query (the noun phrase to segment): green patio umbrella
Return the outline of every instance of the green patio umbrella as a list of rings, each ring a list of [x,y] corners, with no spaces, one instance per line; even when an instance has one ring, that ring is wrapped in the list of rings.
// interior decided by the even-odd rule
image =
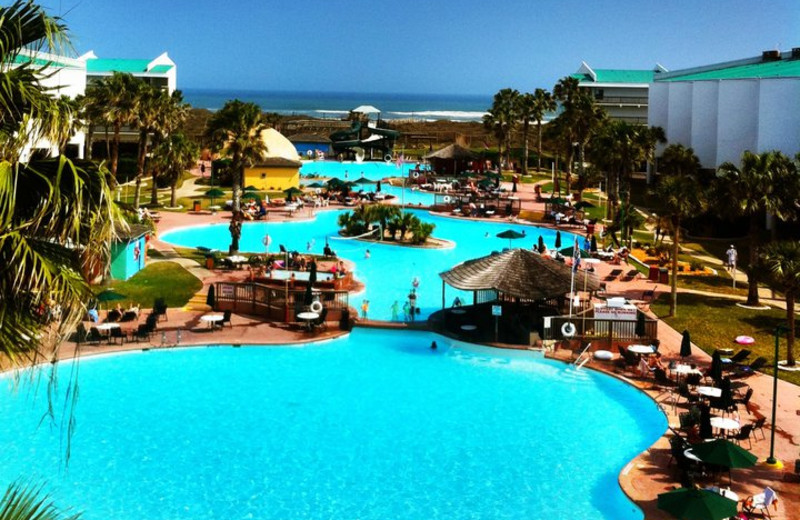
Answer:
[[[657,509],[665,511],[682,520],[721,520],[736,516],[738,503],[710,490],[682,488],[658,495]]]
[[[304,186],[307,188],[314,188],[312,189],[322,188],[326,186],[322,183],[318,181],[316,181]]]
[[[707,463],[730,468],[746,468],[754,466],[758,460],[756,456],[743,448],[725,439],[714,439],[716,440],[697,444],[692,446],[692,453],[702,461]]]
[[[596,207],[595,205],[590,202],[583,200],[580,201],[573,205],[573,209],[580,210],[588,208],[592,208]]]
[[[574,254],[574,245],[566,248],[560,249],[559,252],[566,257],[572,258]],[[581,259],[591,258],[591,254],[579,247],[579,253]]]
[[[225,196],[225,192],[217,188],[213,188],[205,192],[205,196],[210,198],[211,200],[211,204],[213,207],[214,203],[214,199],[217,198]]]
[[[301,190],[293,186],[285,190],[283,190],[283,193],[286,194],[287,198],[291,200],[295,195],[303,194],[302,190]]]
[[[555,197],[555,198],[551,197],[550,199],[546,199],[545,202],[550,204],[561,205],[565,204],[567,200],[559,197]]]
[[[105,303],[112,301],[124,300],[128,297],[122,294],[117,292],[111,288],[107,288],[102,291],[96,295],[97,301]]]
[[[482,179],[476,184],[479,186],[483,188],[487,188],[493,186],[494,186],[494,182],[489,179]]]
[[[355,181],[353,181],[353,184],[360,185],[370,185],[378,183],[376,182],[378,181],[373,181],[368,179],[364,177],[361,177]]]
[[[509,229],[500,233],[496,235],[498,238],[509,239],[509,249],[511,246],[511,241],[517,239],[527,236],[514,230]]]
[[[243,189],[244,192],[257,192],[261,191],[256,187],[252,185],[249,185],[244,188]]]
[[[501,173],[488,171],[484,174],[486,178],[491,179],[498,179],[502,177]]]

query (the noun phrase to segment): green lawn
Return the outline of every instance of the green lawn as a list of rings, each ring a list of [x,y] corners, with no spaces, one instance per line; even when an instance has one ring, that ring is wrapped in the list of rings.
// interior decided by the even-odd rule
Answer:
[[[123,307],[132,302],[138,303],[144,308],[152,308],[155,298],[163,297],[169,307],[176,308],[184,306],[194,294],[202,288],[202,282],[178,264],[173,262],[157,262],[149,265],[127,281],[112,281],[96,288],[96,294],[109,286],[117,292],[126,296],[125,300],[120,301]]]
[[[678,294],[677,317],[665,317],[668,313],[668,294],[662,294],[651,306],[651,310],[677,331],[689,330],[694,343],[710,354],[716,349],[724,347],[737,349],[742,348],[734,343],[734,338],[740,335],[752,336],[757,342],[747,348],[752,351],[751,361],[760,355],[767,358],[771,368],[774,358],[774,331],[777,326],[785,323],[785,311],[778,309],[762,311],[745,309],[737,306],[733,300],[722,298],[716,298],[691,294]],[[779,378],[800,385],[800,373],[780,371]],[[782,359],[786,358],[786,339],[782,336],[780,350]],[[765,373],[772,374],[772,369],[764,369]]]

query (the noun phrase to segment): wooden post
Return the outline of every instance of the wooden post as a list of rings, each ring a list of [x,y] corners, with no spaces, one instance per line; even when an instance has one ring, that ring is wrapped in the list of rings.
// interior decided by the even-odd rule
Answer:
[[[442,280],[442,309],[445,309],[445,302],[446,298],[445,293],[446,288],[445,286],[445,282],[446,281]]]

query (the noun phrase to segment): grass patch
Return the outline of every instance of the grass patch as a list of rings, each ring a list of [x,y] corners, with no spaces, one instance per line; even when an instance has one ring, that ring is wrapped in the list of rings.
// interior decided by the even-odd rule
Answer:
[[[174,308],[183,307],[195,293],[202,288],[202,282],[177,263],[171,262],[158,262],[149,265],[127,281],[119,281],[113,280],[96,288],[96,293],[110,287],[127,298],[119,302],[123,307],[130,303],[135,302],[146,308],[152,308],[155,298],[163,297],[169,307]]]
[[[678,276],[678,287],[683,288],[712,292],[721,294],[747,296],[747,290],[748,286],[746,282],[737,282],[736,290],[732,286],[732,279],[727,276]]]
[[[761,355],[769,360],[768,367],[774,363],[774,331],[777,326],[785,323],[785,311],[778,309],[759,311],[746,309],[736,306],[734,300],[691,294],[678,294],[677,317],[666,317],[669,309],[669,294],[662,294],[651,306],[651,310],[669,325],[678,331],[689,330],[694,343],[711,355],[716,348],[738,348],[733,339],[741,334],[751,336],[757,341],[747,348],[753,352],[750,361]],[[779,372],[779,377],[794,384],[800,384],[800,373]],[[786,348],[786,339],[781,337],[781,358],[785,358]],[[765,368],[763,372],[772,375],[772,368]]]

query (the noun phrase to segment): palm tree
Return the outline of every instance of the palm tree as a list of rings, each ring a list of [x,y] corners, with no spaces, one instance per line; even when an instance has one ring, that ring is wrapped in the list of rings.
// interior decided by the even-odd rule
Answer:
[[[135,208],[139,208],[140,202],[140,191],[142,178],[144,174],[146,157],[150,135],[157,129],[159,104],[158,103],[159,90],[154,89],[151,85],[140,79],[136,79],[135,83],[136,107],[133,123],[139,132],[137,155],[137,167],[135,181],[135,191],[133,205]]]
[[[769,281],[772,286],[784,293],[786,303],[787,327],[787,365],[794,366],[795,362],[793,347],[795,336],[795,324],[796,320],[794,308],[797,297],[800,293],[800,241],[782,241],[769,244],[765,249],[763,255],[763,265],[769,274]]]
[[[671,285],[670,316],[677,316],[677,272],[681,225],[682,219],[694,216],[705,208],[705,198],[696,176],[700,169],[700,161],[691,148],[686,148],[682,145],[678,144],[666,148],[661,160],[661,167],[662,175],[654,191],[663,208],[672,240],[671,264],[672,272]]]
[[[79,520],[80,514],[70,514],[60,511],[51,500],[49,495],[45,493],[42,486],[26,487],[19,483],[13,483],[9,487],[0,501],[0,520]]]
[[[160,91],[155,100],[155,118],[153,128],[153,145],[157,146],[163,141],[168,138],[171,133],[182,127],[188,117],[189,109],[189,105],[183,101],[182,91],[176,90],[170,96],[164,91]],[[158,205],[158,187],[157,170],[153,168],[152,173],[151,199],[150,205]]]
[[[154,170],[159,170],[159,177],[166,179],[170,183],[171,190],[170,207],[177,207],[176,189],[178,181],[183,173],[195,164],[199,155],[199,147],[183,133],[177,132],[170,135],[154,149],[153,154]]]
[[[116,178],[119,159],[119,149],[122,127],[132,124],[136,119],[138,108],[138,80],[130,73],[113,72],[111,76],[101,79],[99,86],[102,92],[101,99],[106,102],[104,115],[108,124],[113,130],[111,146],[110,168],[112,176]]]
[[[86,131],[85,148],[84,157],[88,160],[92,160],[93,154],[94,131],[96,126],[105,125],[108,121],[106,108],[108,104],[104,98],[105,91],[99,83],[93,83],[86,86],[85,94],[76,97],[76,102],[79,107],[79,116]]]
[[[53,98],[51,110],[40,119],[39,123],[42,128],[43,133],[55,146],[59,155],[63,154],[66,148],[69,139],[73,136],[78,125],[77,115],[79,106],[76,101],[64,95],[54,99]]]
[[[573,104],[573,108],[571,112],[571,122],[574,127],[574,133],[575,141],[578,145],[579,159],[579,189],[583,189],[586,183],[585,166],[585,148],[590,139],[606,124],[607,116],[606,110],[595,104],[594,96],[587,92],[581,92],[577,97]],[[568,182],[568,192],[569,190],[569,180]]]
[[[749,264],[746,268],[749,287],[748,292],[747,305],[759,306],[758,284],[760,272],[758,265],[759,252],[763,236],[760,223],[765,214],[771,214],[782,220],[788,220],[796,218],[798,212],[795,204],[800,194],[800,179],[797,166],[791,159],[779,152],[765,152],[758,155],[746,150],[742,155],[740,167],[728,162],[719,166],[713,188],[715,199],[727,202],[716,206],[717,213],[723,217],[745,217],[749,219],[749,241],[750,245]]]
[[[266,150],[265,146],[261,138],[261,131],[267,127],[262,119],[260,109],[255,103],[246,103],[239,100],[227,101],[222,109],[217,112],[210,118],[206,132],[213,144],[221,149],[224,154],[231,158],[231,166],[233,181],[233,213],[239,213],[241,196],[240,189],[245,166],[253,164],[261,158]]]
[[[532,116],[537,124],[537,171],[541,171],[542,166],[541,162],[542,154],[542,124],[545,114],[556,110],[557,104],[551,93],[544,89],[538,88],[534,91],[534,106],[532,112]]]
[[[504,150],[507,165],[510,159],[510,139],[514,129],[515,124],[518,119],[517,112],[518,105],[519,91],[513,89],[507,88],[499,90],[494,96],[492,106],[483,117],[483,123],[485,128],[491,132],[498,139],[500,163],[502,161]]]
[[[517,99],[517,103],[516,112],[522,123],[523,160],[522,161],[522,175],[528,175],[528,162],[529,148],[528,141],[530,126],[530,122],[537,120],[537,111],[536,99],[532,93],[523,93]]]

